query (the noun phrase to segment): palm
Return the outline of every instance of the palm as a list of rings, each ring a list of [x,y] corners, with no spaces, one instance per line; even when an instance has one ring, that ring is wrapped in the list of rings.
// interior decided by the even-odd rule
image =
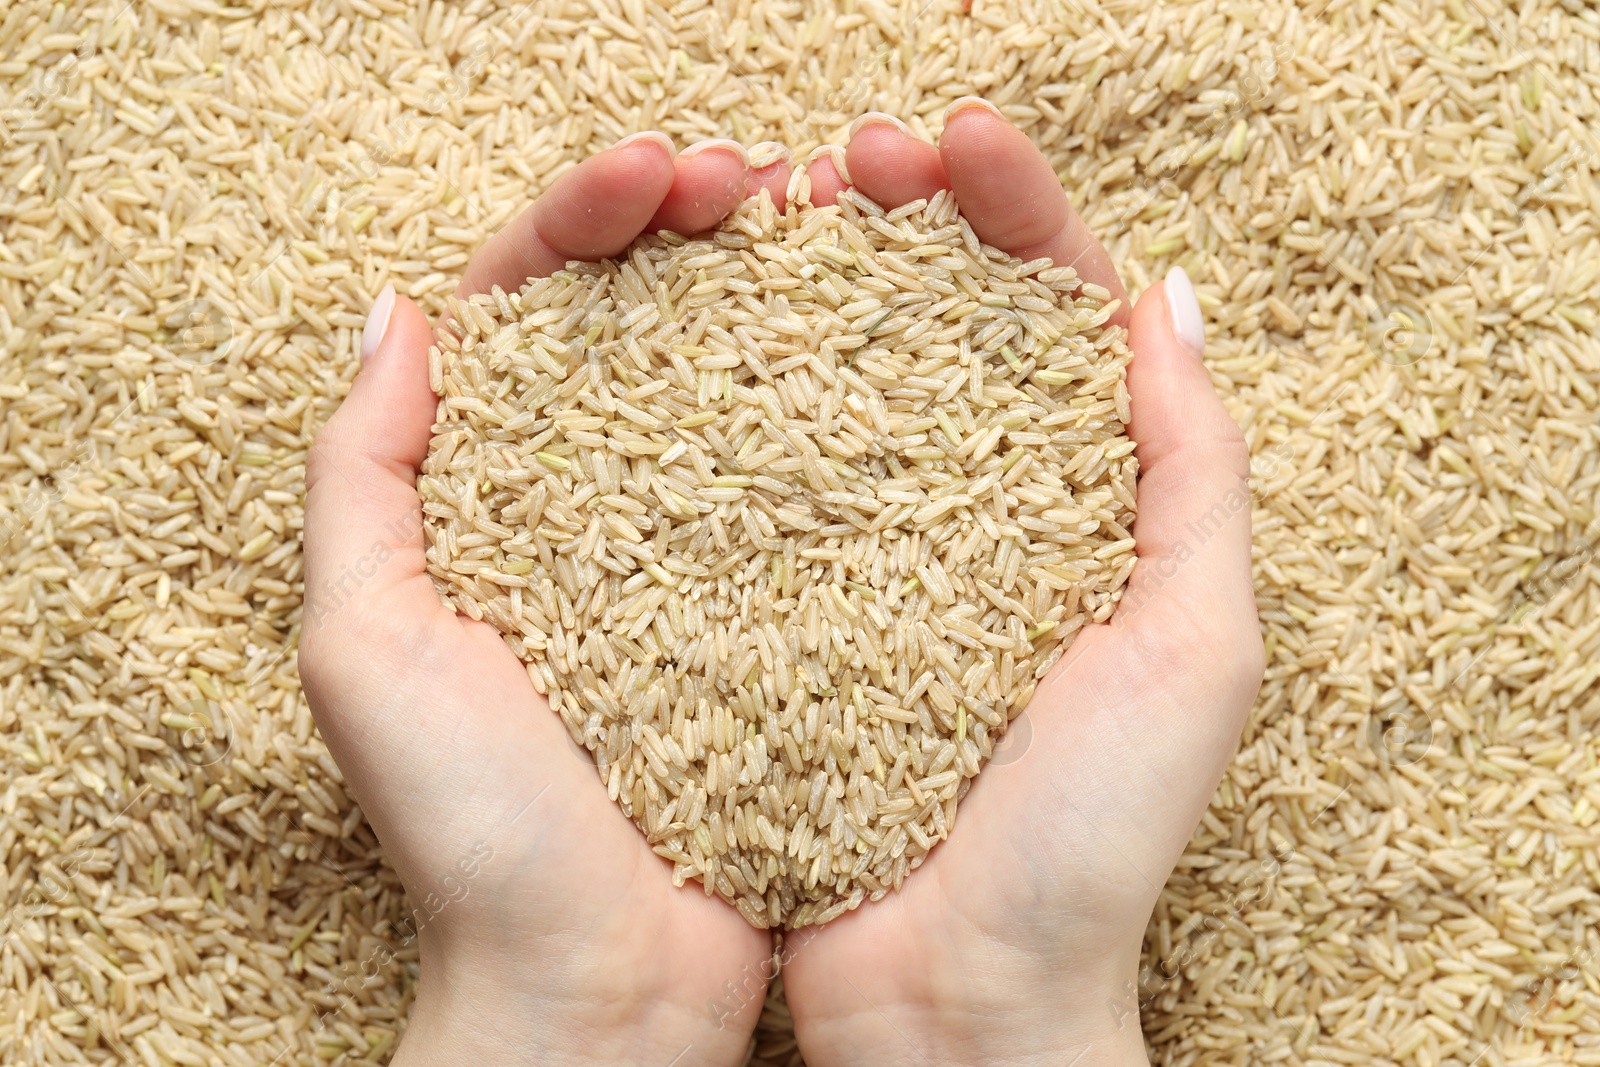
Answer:
[[[649,974],[652,960],[673,959],[673,981],[685,981],[707,1003],[721,992],[722,980],[770,954],[769,939],[695,886],[673,889],[670,868],[609,799],[597,780],[593,762],[567,736],[559,718],[529,683],[525,669],[489,625],[459,618],[434,602],[433,611],[396,615],[399,629],[368,645],[395,650],[368,664],[412,711],[409,729],[398,732],[389,751],[352,754],[348,769],[363,796],[370,790],[384,794],[371,817],[397,865],[418,867],[416,883],[426,884],[425,864],[444,871],[463,847],[483,841],[495,849],[463,903],[463,915],[474,913],[474,899],[537,901],[538,907],[484,915],[499,925],[492,933],[562,979],[561,985],[577,990],[602,982],[618,987]],[[637,950],[631,966],[618,966],[618,948]],[[353,747],[335,729],[327,740],[342,752]],[[394,595],[406,599],[415,591],[402,587]]]
[[[1011,726],[1020,734],[978,778],[959,809],[958,827],[898,892],[818,930],[795,933],[785,983],[800,1024],[815,1020],[807,1048],[831,1063],[830,1048],[860,1047],[863,1027],[884,1047],[873,1062],[922,1062],[918,1035],[965,1025],[975,1034],[996,1022],[1021,1031],[1039,1009],[1059,1018],[1070,1004],[1082,1009],[1073,1027],[1084,1043],[1118,1035],[1132,1002],[1109,1002],[1106,990],[1119,988],[1136,965],[1128,956],[1231,751],[1233,736],[1211,728],[1207,737],[1148,737],[1153,708],[1174,698],[1174,678],[1152,658],[1140,636],[1121,623],[1086,630],[1041,687],[1024,716]],[[1250,684],[1242,671],[1234,708],[1248,708]],[[1058,989],[1062,995],[1018,999],[1017,990]]]
[[[736,1061],[759,1008],[759,998],[729,999],[728,982],[760,986],[771,939],[697,886],[674,888],[671,871],[609,799],[593,767],[531,684],[525,669],[489,626],[457,617],[442,606],[426,572],[417,472],[427,452],[437,401],[428,384],[429,323],[413,303],[398,299],[372,316],[387,323],[346,400],[307,460],[307,619],[301,647],[301,675],[321,731],[407,888],[422,934],[423,980],[403,1056],[433,1063],[444,1048],[459,1060],[469,1049],[503,1059],[508,1050],[567,1060],[668,1062],[694,1046],[696,1062]],[[586,160],[487,246],[469,267],[463,289],[518,288],[526,277],[626,248],[646,226],[692,231],[709,227],[746,194],[744,163],[736,155],[707,153],[674,163],[668,150],[646,141]],[[582,1044],[540,1044],[478,1021],[493,1016],[503,1020],[555,1019]]]

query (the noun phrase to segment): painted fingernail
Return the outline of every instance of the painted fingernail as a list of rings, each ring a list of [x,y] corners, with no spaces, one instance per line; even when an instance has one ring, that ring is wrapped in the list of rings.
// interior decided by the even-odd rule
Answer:
[[[790,160],[791,156],[790,150],[781,143],[772,141],[762,141],[751,147],[749,151],[749,165],[752,170],[765,170]]]
[[[906,123],[892,115],[880,112],[867,112],[856,119],[851,125],[847,135],[852,139],[862,130],[871,126],[890,126],[909,137],[915,137],[914,133]]]
[[[686,147],[680,154],[680,158],[690,158],[708,151],[721,151],[736,157],[742,166],[748,167],[749,163],[748,153],[742,144],[734,140],[719,138],[713,138],[696,142]]]
[[[1003,120],[1004,116],[997,106],[982,97],[974,96],[965,96],[954,101],[947,107],[944,118],[947,124],[958,114],[971,109],[978,108],[983,109]]]
[[[385,285],[375,300],[367,317],[362,332],[360,354],[363,365],[369,361],[380,346],[386,332],[394,310],[396,297],[392,283]]]
[[[617,150],[638,143],[651,143],[657,145],[671,158],[675,152],[673,143],[667,135],[659,131],[649,130],[634,133],[621,138],[612,146],[612,150]]]
[[[841,146],[824,144],[813,149],[808,155],[805,161],[807,168],[824,156],[828,157],[841,181],[847,185],[852,184],[845,159],[845,151]]]
[[[1173,335],[1192,356],[1198,359],[1203,355],[1205,340],[1205,329],[1201,310],[1192,282],[1182,267],[1174,265],[1165,277],[1164,291]]]

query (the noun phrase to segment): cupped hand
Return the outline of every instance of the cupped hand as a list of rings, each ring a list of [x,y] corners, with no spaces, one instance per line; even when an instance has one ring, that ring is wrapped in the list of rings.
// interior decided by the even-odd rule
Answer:
[[[429,385],[430,324],[416,305],[387,288],[374,305],[363,340],[363,365],[346,400],[320,434],[308,460],[305,541],[307,595],[299,667],[317,725],[409,892],[423,962],[418,997],[396,1064],[494,1063],[738,1063],[759,1010],[760,996],[729,997],[728,989],[757,986],[771,955],[771,939],[696,885],[674,889],[670,869],[606,795],[589,757],[573,744],[517,659],[488,625],[458,617],[443,606],[424,568],[424,535],[416,475],[428,449],[437,400]],[[709,142],[675,157],[665,136],[650,133],[629,139],[575,167],[474,256],[459,295],[500,287],[511,291],[574,260],[615,256],[646,230],[702,231],[761,186],[781,197],[790,177],[787,157],[768,150],[754,163],[732,142]]]
[[[857,123],[841,167],[825,152],[809,168],[814,202],[827,203],[848,183],[886,208],[950,189],[981,240],[1026,259],[1047,255],[1125,302],[1113,320],[1129,328],[1131,425],[1141,472],[1137,492],[1137,563],[1113,620],[1081,632],[1011,729],[1018,733],[978,778],[960,807],[957,827],[898,891],[820,928],[792,933],[784,969],[786,991],[808,1067],[970,1064],[1143,1064],[1146,1058],[1138,1021],[1136,976],[1142,936],[1161,887],[1186,846],[1232,754],[1263,673],[1263,655],[1251,582],[1248,452],[1201,362],[1203,323],[1189,280],[1176,271],[1130,307],[1110,259],[1071,207],[1053,170],[1027,137],[981,101],[953,104],[937,148],[887,117],[869,116]]]

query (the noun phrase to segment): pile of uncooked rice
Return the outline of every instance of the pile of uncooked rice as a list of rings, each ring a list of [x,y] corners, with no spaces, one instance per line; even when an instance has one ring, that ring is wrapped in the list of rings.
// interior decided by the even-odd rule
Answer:
[[[804,172],[794,175],[795,204],[780,214],[764,192],[705,237],[646,236],[621,261],[579,265],[461,308],[462,330],[434,352],[440,418],[420,482],[435,582],[460,611],[498,626],[596,765],[610,793],[683,879],[694,876],[759,927],[818,924],[895,888],[954,827],[957,802],[1070,637],[1086,622],[1109,619],[1133,562],[1135,462],[1127,435],[1126,330],[1105,324],[1119,304],[1047,259],[1024,262],[979,242],[948,190],[887,212],[851,189],[833,206],[812,208]]]
[[[1300,0],[956,1],[555,0],[384,5],[14,0],[0,7],[0,1061],[352,1066],[385,1063],[402,1029],[416,983],[408,904],[315,732],[294,672],[302,590],[299,539],[305,451],[356,371],[360,325],[387,281],[440,315],[470,253],[573,164],[635,129],[664,129],[680,147],[713,135],[790,144],[799,158],[871,108],[895,114],[931,140],[951,100],[982,94],[1039,143],[1135,294],[1178,263],[1194,278],[1209,329],[1206,362],[1255,455],[1256,586],[1271,665],[1243,744],[1150,923],[1142,987],[1106,1015],[1138,1009],[1157,1064],[1403,1064],[1443,1067],[1600,1063],[1600,589],[1593,564],[1600,476],[1600,143],[1600,9],[1580,0]],[[794,1062],[787,1012],[773,1003],[758,1030],[760,1064]]]

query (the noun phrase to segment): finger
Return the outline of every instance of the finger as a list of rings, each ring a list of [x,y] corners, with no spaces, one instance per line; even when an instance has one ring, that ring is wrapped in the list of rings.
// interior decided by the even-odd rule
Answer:
[[[993,105],[975,96],[953,102],[948,110],[938,149],[962,213],[981,240],[1025,260],[1048,256],[1057,266],[1073,266],[1083,280],[1102,286],[1123,303],[1111,321],[1125,325],[1130,317],[1128,295],[1108,254],[1072,207],[1052,167],[1028,137],[1006,120]]]
[[[846,159],[853,185],[864,195],[886,208],[894,208],[919,199],[930,198],[949,185],[939,151],[935,146],[917,138],[903,122],[887,114],[873,112],[860,116],[851,127]]]
[[[735,141],[723,139],[708,139],[692,145],[680,154],[675,163],[675,177],[667,194],[645,228],[649,231],[669,230],[684,235],[697,234],[713,228],[747,196],[748,155],[742,145]]]
[[[1164,282],[1145,292],[1131,314],[1128,384],[1133,406],[1129,428],[1139,463],[1135,532],[1138,558],[1110,625],[1083,630],[1037,689],[1026,711],[1028,759],[980,781],[964,803],[962,818],[980,820],[1012,808],[1023,797],[1057,794],[1066,800],[1071,824],[1089,826],[1119,845],[1119,863],[1140,876],[1126,886],[1128,892],[1153,896],[1199,820],[1233,751],[1262,675],[1263,652],[1250,578],[1250,497],[1246,480],[1249,458],[1242,436],[1217,395],[1201,358],[1204,333],[1200,309],[1186,274],[1175,267]]]
[[[824,145],[812,151],[806,163],[806,173],[811,185],[811,204],[816,207],[826,207],[835,205],[838,196],[849,184],[849,173],[844,150],[835,145]]]
[[[1164,282],[1143,294],[1132,314],[1129,342],[1134,354],[1127,372],[1132,414],[1129,428],[1140,467],[1134,532],[1139,558],[1118,613],[1127,623],[1175,632],[1236,632],[1230,627],[1255,632],[1257,617],[1251,578],[1251,521],[1248,450],[1239,429],[1226,410],[1200,357],[1204,342],[1203,318],[1192,286],[1183,268],[1174,267]]]
[[[675,175],[671,142],[664,134],[649,131],[628,136],[609,149],[588,158],[556,181],[533,205],[489,239],[470,261],[456,292],[459,297],[487,291],[497,285],[509,292],[518,291],[528,278],[545,276],[563,268],[569,260],[596,260],[621,253],[644,229],[673,186]]]
[[[750,151],[750,169],[748,177],[748,194],[754,198],[763,189],[767,190],[776,208],[781,212],[785,208],[787,187],[791,176],[791,154],[787,148],[778,142],[767,141],[758,143]]]
[[[433,338],[427,318],[417,306],[387,285],[374,304],[363,334],[363,364],[346,399],[318,434],[308,459],[304,533],[306,621],[307,632],[323,628],[349,608],[422,575],[424,566],[421,508],[416,486],[417,471],[428,451],[438,401],[429,384],[428,350]],[[418,605],[439,607],[430,585],[425,580],[415,584]]]

